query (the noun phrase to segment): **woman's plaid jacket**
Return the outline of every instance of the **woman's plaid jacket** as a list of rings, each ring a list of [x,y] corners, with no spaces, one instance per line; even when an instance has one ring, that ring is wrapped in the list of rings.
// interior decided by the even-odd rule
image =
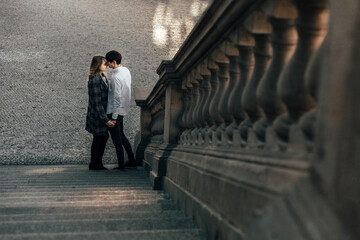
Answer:
[[[108,98],[108,85],[102,78],[99,73],[95,75],[90,77],[88,84],[88,94],[89,98],[88,103],[88,107],[86,121],[86,130],[95,136],[108,136],[108,129],[106,124],[109,120],[106,114],[106,109]]]

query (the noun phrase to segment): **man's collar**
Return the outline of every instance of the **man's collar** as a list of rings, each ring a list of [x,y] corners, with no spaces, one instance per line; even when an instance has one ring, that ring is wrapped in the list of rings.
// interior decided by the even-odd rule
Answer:
[[[113,71],[115,71],[119,70],[122,66],[120,64],[119,66],[113,69]]]

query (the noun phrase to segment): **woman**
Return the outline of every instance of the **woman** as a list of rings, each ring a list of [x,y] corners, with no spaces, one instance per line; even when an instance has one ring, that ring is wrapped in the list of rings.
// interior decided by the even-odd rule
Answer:
[[[93,141],[91,147],[91,161],[89,165],[89,170],[106,170],[102,163],[102,159],[104,152],[105,147],[108,139],[108,127],[114,127],[116,121],[111,121],[106,114],[106,109],[108,98],[108,81],[106,77],[105,71],[107,70],[106,61],[105,57],[101,56],[94,56],[91,62],[87,83],[88,87],[88,97],[89,95],[88,108],[86,122],[86,130],[92,134],[93,134]]]

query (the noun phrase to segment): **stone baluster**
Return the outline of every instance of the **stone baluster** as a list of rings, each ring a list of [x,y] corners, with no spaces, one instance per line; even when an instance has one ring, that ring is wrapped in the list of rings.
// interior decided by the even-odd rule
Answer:
[[[319,47],[322,42],[326,32],[328,17],[327,0],[292,0],[298,9],[298,17],[295,24],[299,37],[295,53],[282,73],[279,81],[278,88],[280,96],[286,106],[288,112],[286,115],[278,117],[273,124],[276,135],[281,144],[283,143],[287,143],[289,139],[289,132],[291,125],[295,124],[302,115],[315,107],[315,103],[308,90],[305,85],[304,75],[310,59]]]
[[[191,76],[191,83],[193,86],[193,97],[194,95],[193,102],[191,112],[191,137],[192,141],[191,144],[198,144],[198,133],[200,126],[201,126],[199,121],[200,117],[199,110],[200,97],[201,97],[200,93],[202,90],[201,91],[200,86],[202,79],[196,68],[192,71]]]
[[[232,115],[235,120],[227,127],[226,132],[225,138],[226,144],[233,144],[233,141],[239,142],[238,131],[238,125],[246,118],[246,114],[241,104],[241,98],[245,87],[253,71],[254,63],[253,46],[255,45],[255,41],[252,35],[244,28],[240,27],[235,33],[233,41],[238,49],[239,53],[238,62],[239,66],[240,74],[236,82],[234,87],[229,96],[228,108]]]
[[[188,93],[189,95],[189,103],[188,101],[189,106],[188,111],[186,117],[187,128],[186,137],[186,142],[187,144],[191,144],[192,143],[191,134],[192,129],[194,128],[192,114],[193,113],[195,97],[194,82],[190,73],[186,78],[187,78],[187,86],[189,89]]]
[[[213,132],[216,131],[216,120],[215,120],[218,114],[217,113],[217,103],[219,103],[215,101],[215,98],[219,90],[219,85],[218,72],[219,68],[212,57],[211,56],[208,60],[208,66],[207,66],[211,73],[210,77],[211,87],[211,92],[209,100],[209,113],[211,120],[212,124],[208,130],[206,136],[206,141],[208,144],[212,143],[213,139],[212,138]]]
[[[196,107],[195,112],[196,112],[195,119],[195,123],[198,128],[200,128],[204,126],[204,121],[202,114],[202,110],[204,106],[204,102],[208,94],[206,91],[210,90],[205,88],[207,87],[205,85],[208,83],[204,83],[204,79],[202,75],[201,74],[201,69],[200,64],[196,69],[196,73],[195,77],[196,79],[199,83],[199,96]]]
[[[205,60],[199,67],[200,75],[202,76],[203,80],[202,82],[204,91],[203,92],[204,97],[203,98],[202,102],[200,103],[201,119],[202,128],[199,134],[200,134],[199,139],[201,139],[201,144],[205,144],[205,136],[207,132],[209,127],[215,124],[209,113],[209,108],[212,97],[214,95],[215,91],[213,91],[212,84],[210,80],[211,73],[209,69],[207,67],[207,61]]]
[[[198,96],[198,88],[199,84],[195,79],[193,72],[191,72],[188,76],[187,78],[189,83],[189,86],[191,86],[189,94],[190,94],[189,103],[189,110],[187,116],[187,124],[188,126],[187,139],[188,144],[193,144],[194,140],[192,138],[192,132],[196,126],[194,122],[194,110],[196,106],[195,103],[196,103],[196,99]]]
[[[216,142],[212,142],[219,144],[221,143],[221,138],[226,129],[225,122],[225,116],[223,116],[227,114],[227,109],[228,95],[224,94],[227,92],[229,85],[229,81],[230,77],[229,73],[229,69],[230,59],[225,56],[226,48],[226,42],[224,42],[219,50],[218,49],[215,61],[219,67],[218,77],[219,81],[219,85],[217,95],[215,95],[215,99],[219,99],[216,103],[217,109],[216,116],[215,120],[217,127],[215,135]]]
[[[265,17],[264,12],[256,11],[251,17],[246,20],[245,24],[248,30],[254,35],[255,41],[255,46],[253,50],[255,57],[255,65],[253,73],[251,78],[245,88],[242,97],[242,104],[246,112],[248,117],[241,123],[239,127],[240,135],[243,141],[247,141],[248,135],[249,130],[255,122],[263,116],[263,112],[259,105],[256,97],[256,93],[258,85],[261,79],[268,68],[271,58],[272,54],[272,50],[270,42],[268,37],[272,30],[271,26]]]
[[[219,108],[220,113],[224,120],[224,125],[223,127],[225,128],[230,125],[234,121],[234,117],[228,105],[229,103],[230,98],[229,97],[239,79],[240,74],[238,56],[239,58],[239,51],[237,47],[232,42],[228,41],[226,44],[225,55],[229,60],[229,64],[226,63],[226,68],[228,68],[228,73],[226,73],[225,77],[229,79],[224,83],[228,86],[225,86],[224,93],[220,103]],[[225,131],[222,131],[222,140],[224,137]],[[233,37],[233,39],[235,38],[237,37]]]
[[[262,146],[265,140],[266,128],[272,124],[275,118],[282,114],[286,111],[285,105],[281,101],[279,96],[276,90],[279,77],[283,69],[290,59],[294,52],[297,40],[297,33],[293,23],[297,15],[297,11],[294,5],[290,3],[290,0],[270,0],[272,1],[267,1],[263,8],[273,28],[273,33],[271,37],[271,41],[273,50],[273,58],[268,70],[260,82],[257,91],[257,98],[258,102],[265,114],[265,118],[261,119],[254,124],[254,129],[258,140],[260,140],[260,146]]]
[[[325,58],[327,53],[327,38],[325,38],[323,43],[311,61],[305,75],[306,82],[306,86],[309,91],[310,96],[317,102],[318,98],[319,79],[322,79],[322,74],[323,76],[325,70],[323,64]],[[299,123],[302,134],[299,136],[294,130],[290,132],[290,140],[293,139],[290,143],[295,146],[292,148],[303,148],[305,147],[307,151],[312,151],[313,147],[313,143],[315,139],[315,130],[316,118],[316,107],[305,114],[299,119]],[[301,147],[297,143],[301,142]]]
[[[180,144],[184,144],[184,132],[186,129],[186,119],[185,121],[186,112],[188,105],[188,103],[187,90],[184,83],[186,82],[182,81],[181,85],[182,99],[183,104],[181,114],[179,120],[179,125],[181,129],[181,133],[179,137],[179,142]]]
[[[181,119],[181,124],[180,126],[184,129],[180,137],[180,143],[185,144],[187,143],[189,128],[190,128],[187,117],[190,109],[190,100],[191,96],[190,92],[191,92],[192,85],[189,84],[189,82],[187,78],[184,78],[182,82],[183,98],[184,104],[183,111]]]

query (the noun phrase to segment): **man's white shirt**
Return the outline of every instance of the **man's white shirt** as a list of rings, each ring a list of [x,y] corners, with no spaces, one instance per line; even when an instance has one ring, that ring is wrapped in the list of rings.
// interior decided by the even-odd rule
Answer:
[[[110,82],[108,96],[108,103],[106,113],[111,114],[113,119],[117,119],[118,115],[122,115],[123,116],[128,114],[130,106],[131,94],[131,76],[130,71],[125,67],[121,66],[114,69],[113,70],[110,78]]]

